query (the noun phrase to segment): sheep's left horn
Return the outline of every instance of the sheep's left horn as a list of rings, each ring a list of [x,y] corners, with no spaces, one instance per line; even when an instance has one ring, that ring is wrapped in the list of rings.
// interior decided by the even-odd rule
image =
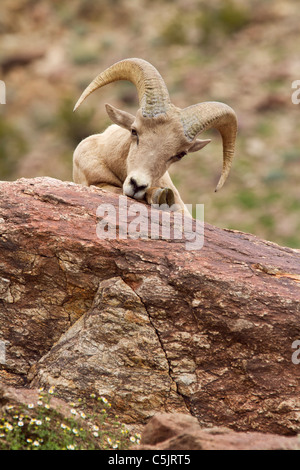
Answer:
[[[130,58],[117,62],[101,73],[92,81],[84,91],[74,107],[74,112],[82,102],[95,90],[108,84],[118,80],[130,80],[136,87],[138,92],[139,102],[142,109],[142,112],[145,117],[154,117],[160,114],[166,113],[171,103],[168,91],[163,79],[154,66],[144,60],[135,58]]]
[[[213,128],[217,129],[220,133],[222,137],[223,147],[223,167],[221,176],[215,190],[218,191],[224,184],[229,174],[234,155],[235,143],[237,131],[237,119],[234,110],[226,104],[218,102],[204,102],[186,108],[181,111],[181,120],[185,135],[190,142],[200,133],[208,129]]]

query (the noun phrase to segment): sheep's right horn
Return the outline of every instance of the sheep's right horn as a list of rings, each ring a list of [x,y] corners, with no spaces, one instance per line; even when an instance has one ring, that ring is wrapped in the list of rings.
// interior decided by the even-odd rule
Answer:
[[[234,155],[235,143],[237,131],[237,119],[234,110],[226,104],[218,102],[204,102],[186,108],[181,111],[181,120],[186,137],[191,141],[200,133],[208,129],[213,128],[217,129],[221,133],[223,144],[223,166],[222,173],[216,188],[215,191],[217,191],[222,187],[226,180],[230,171],[231,166]]]
[[[163,79],[154,66],[144,60],[135,58],[126,59],[116,63],[97,76],[84,91],[74,107],[74,111],[78,108],[81,103],[95,90],[112,82],[119,80],[126,80],[130,81],[136,86],[138,93],[140,106],[144,117],[154,117],[160,114],[166,113],[170,105],[170,99],[168,91]]]

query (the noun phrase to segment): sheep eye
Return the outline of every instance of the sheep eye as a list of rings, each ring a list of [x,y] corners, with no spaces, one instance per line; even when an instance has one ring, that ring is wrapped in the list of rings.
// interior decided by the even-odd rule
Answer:
[[[136,129],[131,129],[131,135],[137,138],[137,146],[139,143],[139,137],[137,132]]]
[[[175,155],[175,158],[179,160],[183,158],[187,153],[183,151],[184,152],[178,153],[180,154]]]

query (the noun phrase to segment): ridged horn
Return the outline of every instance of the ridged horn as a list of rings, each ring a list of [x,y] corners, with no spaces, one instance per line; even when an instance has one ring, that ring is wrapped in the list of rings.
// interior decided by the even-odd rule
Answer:
[[[220,133],[222,137],[223,147],[223,166],[221,176],[215,190],[218,191],[224,184],[229,174],[234,154],[235,145],[237,130],[237,119],[234,110],[226,104],[218,102],[204,102],[186,108],[181,111],[181,120],[186,138],[191,141],[200,133],[208,129],[213,128],[217,129]]]
[[[163,79],[154,66],[144,60],[135,58],[131,58],[120,61],[111,66],[103,72],[98,75],[87,87],[82,94],[74,107],[74,111],[78,108],[83,101],[94,91],[101,87],[118,80],[127,80],[133,83],[137,88],[140,106],[144,117],[154,117],[160,114],[166,113],[170,105],[170,99],[168,91]]]

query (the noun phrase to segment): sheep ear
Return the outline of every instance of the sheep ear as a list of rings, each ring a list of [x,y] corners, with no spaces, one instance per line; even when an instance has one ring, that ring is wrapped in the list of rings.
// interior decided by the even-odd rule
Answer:
[[[131,127],[135,119],[135,117],[129,113],[126,112],[118,109],[112,106],[112,105],[107,104],[105,105],[107,113],[111,120],[116,124],[128,130],[131,130]]]
[[[188,151],[189,152],[195,152],[201,149],[207,145],[207,144],[211,142],[211,139],[204,140],[198,139],[196,139],[194,143],[191,146]]]

